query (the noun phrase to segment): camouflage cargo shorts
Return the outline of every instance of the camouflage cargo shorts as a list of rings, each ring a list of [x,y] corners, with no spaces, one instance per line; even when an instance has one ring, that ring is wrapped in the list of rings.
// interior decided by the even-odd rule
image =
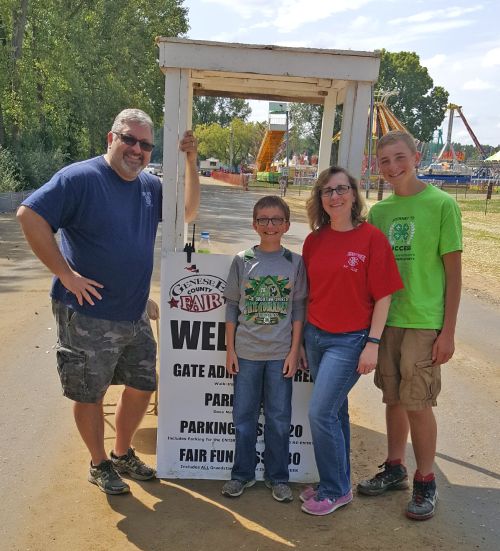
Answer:
[[[57,365],[64,395],[77,402],[96,403],[102,400],[110,384],[122,384],[143,391],[154,391],[156,387],[156,343],[153,336],[149,320],[145,312],[140,320],[132,322],[103,320],[87,316],[68,308],[60,302],[52,300],[52,308],[57,324],[58,339],[56,347],[57,357]]]

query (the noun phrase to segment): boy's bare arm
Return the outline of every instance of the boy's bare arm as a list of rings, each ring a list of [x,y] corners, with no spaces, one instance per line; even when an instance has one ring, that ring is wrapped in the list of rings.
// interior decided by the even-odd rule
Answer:
[[[459,305],[460,301],[462,280],[461,273],[461,251],[455,251],[442,256],[445,272],[445,295],[444,318],[443,326],[441,331],[433,346],[432,355],[433,364],[443,364],[449,361],[453,355],[455,347],[454,338]]]
[[[292,324],[292,341],[290,351],[287,356],[284,363],[283,372],[284,376],[287,378],[293,377],[298,367],[300,356],[300,350],[302,342],[303,321],[299,320],[295,320]]]
[[[239,369],[238,360],[236,355],[234,345],[235,341],[236,323],[226,321],[225,325],[226,331],[226,368],[229,374],[233,375],[238,373]]]

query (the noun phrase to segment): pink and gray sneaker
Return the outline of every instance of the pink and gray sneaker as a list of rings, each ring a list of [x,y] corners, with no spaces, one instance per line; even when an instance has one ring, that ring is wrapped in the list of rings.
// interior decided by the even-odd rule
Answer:
[[[352,501],[353,497],[351,489],[347,494],[339,498],[335,499],[323,498],[325,499],[318,499],[317,494],[304,502],[301,508],[305,513],[320,516],[329,514],[341,507],[346,505]]]
[[[303,502],[305,502],[312,498],[316,496],[317,492],[317,487],[313,486],[307,486],[299,495],[299,499]]]

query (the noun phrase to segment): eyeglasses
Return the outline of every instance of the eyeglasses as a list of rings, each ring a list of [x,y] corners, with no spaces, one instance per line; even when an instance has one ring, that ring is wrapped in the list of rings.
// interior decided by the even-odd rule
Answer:
[[[256,221],[257,225],[262,226],[268,226],[268,225],[270,221],[273,226],[278,226],[282,225],[285,221],[285,219],[283,218],[257,218]]]
[[[328,187],[321,190],[320,193],[321,197],[333,197],[333,193],[336,191],[337,195],[342,195],[346,194],[351,187],[350,185],[338,185],[338,186],[334,188]]]
[[[154,149],[155,145],[150,143],[146,141],[139,140],[134,137],[129,135],[116,132],[113,132],[113,134],[117,135],[123,143],[127,145],[132,147],[139,143],[140,149],[146,152],[150,152]]]

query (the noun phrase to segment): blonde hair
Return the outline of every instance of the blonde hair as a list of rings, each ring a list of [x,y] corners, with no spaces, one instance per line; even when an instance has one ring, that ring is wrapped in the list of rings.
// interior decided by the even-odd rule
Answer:
[[[407,145],[407,146],[413,154],[417,153],[417,150],[414,137],[410,133],[403,131],[398,130],[394,130],[386,133],[378,140],[377,145],[377,155],[382,148],[388,145],[392,145],[398,142],[402,142]]]
[[[366,207],[360,192],[357,180],[345,169],[337,166],[332,166],[320,173],[311,191],[311,194],[306,203],[306,209],[311,229],[315,232],[325,225],[330,224],[330,218],[322,206],[321,191],[333,175],[340,173],[345,174],[353,191],[354,199],[351,214],[351,219],[354,226],[358,225],[362,222],[366,220]]]

